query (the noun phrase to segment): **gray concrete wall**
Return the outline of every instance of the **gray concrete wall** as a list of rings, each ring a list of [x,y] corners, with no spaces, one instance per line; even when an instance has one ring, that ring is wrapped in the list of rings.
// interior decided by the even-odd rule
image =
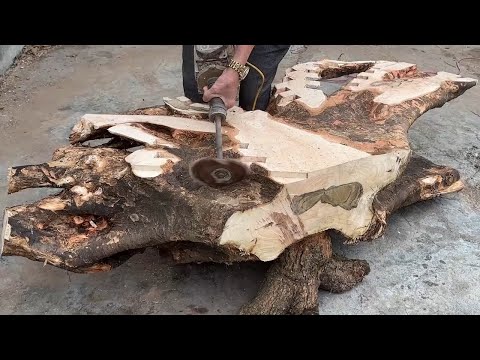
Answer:
[[[2,75],[10,66],[13,62],[15,58],[20,52],[24,46],[25,45],[0,45],[0,75]]]

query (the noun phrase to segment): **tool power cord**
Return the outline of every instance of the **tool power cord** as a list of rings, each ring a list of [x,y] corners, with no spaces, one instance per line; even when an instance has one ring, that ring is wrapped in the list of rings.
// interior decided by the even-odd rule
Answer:
[[[265,79],[265,77],[263,73],[259,68],[247,61],[246,63],[257,71],[260,76],[262,80],[261,84],[258,89],[256,94],[252,108],[252,111],[255,110],[257,101],[261,91],[264,85]]]

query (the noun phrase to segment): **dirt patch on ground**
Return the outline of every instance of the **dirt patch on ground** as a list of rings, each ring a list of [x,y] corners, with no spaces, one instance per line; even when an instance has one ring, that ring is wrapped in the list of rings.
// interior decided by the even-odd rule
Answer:
[[[7,71],[2,75],[0,75],[0,92],[4,89],[8,82],[9,76],[15,68],[19,67],[23,67],[29,65],[45,55],[59,45],[25,45],[20,54],[16,58],[13,63]]]

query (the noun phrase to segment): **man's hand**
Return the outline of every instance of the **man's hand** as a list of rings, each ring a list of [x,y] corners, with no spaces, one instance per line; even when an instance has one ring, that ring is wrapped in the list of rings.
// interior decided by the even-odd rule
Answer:
[[[203,92],[204,90],[203,100],[208,103],[212,98],[216,97],[220,97],[223,101],[228,109],[234,106],[236,102],[236,98],[239,85],[240,82],[238,73],[234,69],[227,68],[212,86],[210,89],[204,86]]]
[[[203,101],[208,102],[215,97],[219,97],[223,100],[228,110],[236,104],[236,98],[240,82],[239,75],[234,69],[227,68],[217,80],[211,88],[204,87]],[[236,45],[233,59],[243,65],[245,65],[255,45]]]

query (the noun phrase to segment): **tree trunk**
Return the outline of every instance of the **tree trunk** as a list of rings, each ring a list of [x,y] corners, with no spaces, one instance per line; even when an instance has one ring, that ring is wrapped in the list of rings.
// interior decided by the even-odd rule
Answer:
[[[279,314],[291,314],[295,315],[318,314],[318,288],[334,292],[342,292],[351,289],[369,273],[370,269],[367,262],[362,260],[349,260],[333,255],[329,236],[324,232],[307,238],[291,246],[284,251],[278,260],[271,265],[264,283],[256,298],[241,309],[240,313],[245,315],[252,314],[274,315]]]
[[[2,237],[3,255],[21,256],[75,272],[106,271],[120,264],[134,254],[148,247],[156,247],[170,254],[176,262],[221,262],[262,261],[273,262],[261,292],[241,313],[316,313],[318,288],[334,292],[346,291],[360,282],[370,269],[365,261],[344,259],[332,254],[327,230],[339,231],[350,244],[376,238],[384,232],[388,216],[400,207],[458,190],[463,186],[457,170],[436,165],[421,157],[412,156],[407,137],[408,129],[420,115],[457,97],[476,84],[476,80],[445,73],[422,73],[412,64],[388,62],[344,62],[326,60],[298,65],[288,70],[283,82],[277,85],[268,111],[246,112],[237,107],[230,109],[223,130],[224,158],[236,158],[249,166],[249,177],[226,187],[210,188],[191,178],[188,166],[201,157],[215,157],[214,144],[215,127],[206,117],[208,109],[204,104],[193,104],[186,98],[164,98],[165,106],[136,110],[123,114],[86,114],[72,129],[69,146],[57,150],[50,161],[43,164],[12,167],[9,173],[8,192],[12,193],[34,187],[55,187],[60,193],[34,203],[6,209]],[[89,147],[89,141],[110,137],[110,143]]]

